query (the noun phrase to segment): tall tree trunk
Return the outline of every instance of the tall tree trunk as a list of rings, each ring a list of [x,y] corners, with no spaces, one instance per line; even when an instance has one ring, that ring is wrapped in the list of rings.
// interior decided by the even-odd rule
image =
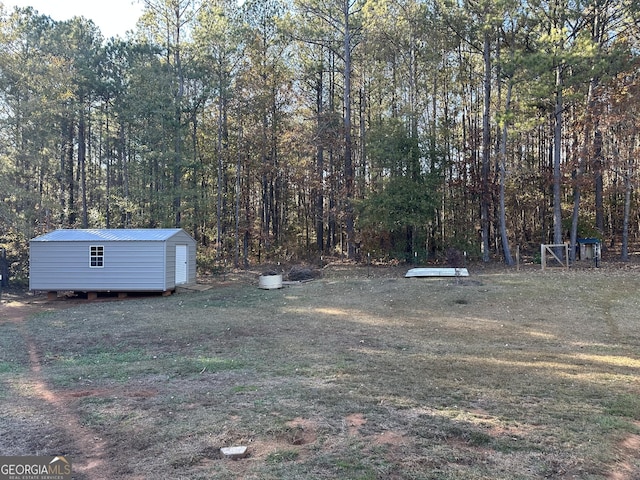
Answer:
[[[63,145],[61,155],[61,174],[62,186],[61,205],[63,214],[62,223],[67,226],[73,226],[76,221],[74,166],[74,150],[73,146],[74,140],[74,126],[73,122],[68,120],[64,122],[63,130]]]
[[[112,155],[112,147],[109,141],[110,123],[109,106],[109,102],[105,102],[105,132],[106,146],[103,150],[102,147],[101,158],[104,153],[106,164],[105,180],[106,186],[105,185],[106,193],[105,210],[106,224],[106,228],[111,228],[111,171],[112,163],[111,159]]]
[[[581,197],[581,187],[580,183],[583,172],[583,160],[581,157],[578,165],[572,176],[574,184],[573,187],[573,200],[572,221],[570,233],[569,260],[573,263],[576,259],[577,231],[578,230],[579,212]]]
[[[481,180],[481,224],[482,246],[482,258],[484,262],[489,262],[490,258],[489,253],[490,243],[489,238],[490,232],[489,223],[489,216],[491,195],[489,182],[490,170],[490,157],[491,143],[490,120],[491,94],[491,69],[490,34],[489,29],[485,27],[483,52],[484,62],[484,95],[483,118],[482,146],[483,150],[482,155]]]
[[[175,102],[175,123],[174,154],[173,177],[173,199],[174,221],[175,227],[180,227],[182,220],[181,216],[182,192],[181,188],[182,170],[182,102],[184,91],[184,79],[181,64],[179,43],[180,29],[177,27],[176,36],[175,59],[178,78],[178,87]]]
[[[119,130],[119,144],[118,155],[120,167],[121,177],[122,196],[128,201],[130,193],[129,178],[129,172],[127,158],[125,134],[125,127],[123,123],[120,123]],[[129,227],[131,223],[131,213],[127,202],[125,202],[125,206],[121,216],[122,223],[125,228]],[[155,222],[155,219],[151,220]]]
[[[273,120],[271,123],[270,136],[269,138],[271,163],[273,167],[270,196],[271,196],[272,220],[272,232],[274,240],[279,244],[282,240],[281,235],[283,224],[285,204],[283,194],[284,189],[281,169],[279,163],[279,154],[277,146],[278,128],[278,123],[276,120],[278,116],[277,110],[276,97],[274,93],[272,100],[270,116]]]
[[[563,121],[563,96],[562,65],[556,66],[556,85],[555,98],[554,121],[553,156],[553,242],[560,245],[563,241],[562,228],[561,193],[561,159],[562,143]]]
[[[352,152],[351,117],[351,62],[352,34],[350,22],[350,0],[343,0],[344,28],[344,49],[343,53],[344,57],[344,134],[345,148],[344,146],[345,184],[346,195],[345,204],[345,221],[347,241],[347,257],[352,260],[355,256],[354,229],[354,215],[352,202],[354,193],[354,178]]]
[[[266,112],[263,112],[262,119],[261,146],[261,163],[262,167],[261,182],[261,217],[260,246],[268,250],[269,246],[269,233],[271,221],[270,188],[270,171],[269,160],[267,152],[267,131],[269,127]]]
[[[84,113],[80,107],[80,115],[78,127],[78,166],[80,170],[80,181],[82,209],[82,227],[86,229],[88,225],[87,187],[86,156],[86,126]]]
[[[499,166],[500,170],[499,201],[499,209],[500,231],[503,252],[506,265],[511,266],[515,264],[510,251],[509,240],[506,225],[505,187],[506,179],[506,149],[508,134],[508,129],[507,120],[505,119],[502,130],[500,145],[500,159]],[[510,111],[513,81],[510,77],[508,83],[505,104],[505,113]]]
[[[216,150],[217,158],[217,180],[216,189],[217,193],[216,204],[216,241],[216,259],[219,260],[222,253],[222,228],[223,176],[223,102],[222,84],[220,85],[220,89],[218,101],[218,117]]]
[[[595,205],[595,224],[597,230],[602,234],[604,233],[604,201],[603,199],[604,193],[602,150],[602,136],[601,132],[597,130],[595,133],[594,144],[595,142],[595,152],[593,165],[594,175]]]
[[[329,187],[329,206],[327,228],[327,241],[324,249],[329,252],[334,250],[337,244],[337,195],[339,182],[337,176],[335,161],[335,153],[333,145],[328,153],[329,161],[328,169]],[[329,60],[330,64],[328,69],[329,73],[329,110],[333,116],[336,112],[336,54],[330,50],[329,55]]]
[[[624,217],[623,218],[622,242],[621,249],[621,261],[626,262],[629,260],[628,250],[629,238],[629,221],[631,205],[631,195],[632,189],[631,172],[630,167],[624,178],[625,186]]]
[[[316,244],[317,250],[321,255],[324,250],[324,178],[324,149],[322,144],[323,139],[319,138],[316,147],[316,181],[317,183],[314,196],[315,204],[315,222]],[[317,124],[318,134],[322,131],[323,95],[324,84],[323,79],[324,67],[322,63],[318,70],[318,76],[316,84],[316,100]]]
[[[237,154],[235,194],[236,195],[235,202],[235,233],[234,256],[234,264],[235,268],[239,268],[240,238],[240,217],[241,195],[241,175],[242,155],[242,151],[243,129],[241,124],[239,128],[238,139]]]
[[[634,152],[636,145],[635,134],[629,141],[626,166],[626,170],[624,176],[625,198],[624,202],[623,217],[622,242],[621,249],[621,261],[627,262],[629,259],[628,249],[629,239],[629,227],[632,191],[633,187],[632,181],[633,171],[633,164]]]
[[[331,251],[335,249],[337,245],[337,217],[336,213],[337,207],[337,184],[338,184],[336,171],[334,151],[333,153],[332,149],[329,153],[329,176],[330,180],[329,205],[327,232],[327,241],[326,250]]]

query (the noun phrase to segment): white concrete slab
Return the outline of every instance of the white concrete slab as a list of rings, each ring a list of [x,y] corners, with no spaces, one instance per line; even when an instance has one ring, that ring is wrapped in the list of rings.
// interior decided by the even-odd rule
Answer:
[[[232,459],[237,459],[244,458],[247,454],[247,446],[233,446],[231,447],[224,447],[220,449],[222,454],[226,457]]]
[[[439,268],[435,267],[433,268],[415,268],[411,269],[406,273],[405,277],[468,277],[469,275],[467,268]]]

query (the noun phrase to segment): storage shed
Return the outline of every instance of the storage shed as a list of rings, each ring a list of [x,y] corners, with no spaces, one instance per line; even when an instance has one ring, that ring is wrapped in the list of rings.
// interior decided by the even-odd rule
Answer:
[[[601,254],[601,241],[597,238],[580,238],[576,240],[579,247],[579,258],[582,260],[594,260],[598,265]]]
[[[182,229],[60,229],[30,240],[30,289],[44,291],[117,292],[171,292],[177,286],[196,282],[196,241]]]

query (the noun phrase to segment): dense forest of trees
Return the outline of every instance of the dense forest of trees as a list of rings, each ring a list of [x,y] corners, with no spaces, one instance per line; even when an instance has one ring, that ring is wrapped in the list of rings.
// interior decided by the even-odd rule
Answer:
[[[640,120],[635,113],[640,97],[640,5],[631,0],[144,0],[145,13],[127,38],[104,38],[93,22],[80,17],[60,23],[31,9],[0,9],[0,245],[6,248],[17,272],[25,263],[29,238],[56,228],[182,227],[198,240],[203,268],[222,262],[239,266],[270,260],[313,259],[324,255],[425,260],[454,247],[482,260],[511,263],[515,246],[535,251],[541,243],[575,242],[579,236],[595,236],[618,248],[624,261],[640,232],[640,210],[635,193]]]

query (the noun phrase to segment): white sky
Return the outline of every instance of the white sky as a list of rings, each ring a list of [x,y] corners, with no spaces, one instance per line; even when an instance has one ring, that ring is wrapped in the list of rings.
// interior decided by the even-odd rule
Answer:
[[[133,30],[143,10],[143,0],[9,0],[0,0],[9,12],[15,6],[24,7],[31,6],[41,14],[49,16],[55,20],[60,21],[67,20],[75,16],[82,16],[92,20],[99,28],[105,39],[114,36],[119,36],[124,38],[126,31]]]

